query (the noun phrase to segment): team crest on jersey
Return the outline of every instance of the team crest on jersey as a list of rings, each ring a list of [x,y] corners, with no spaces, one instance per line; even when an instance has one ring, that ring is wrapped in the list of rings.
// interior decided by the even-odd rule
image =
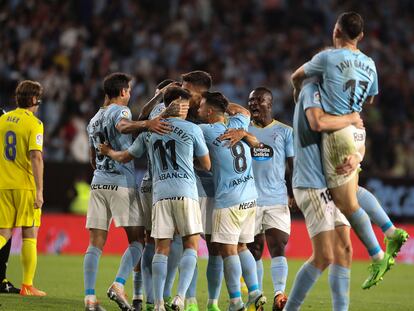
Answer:
[[[43,144],[43,135],[41,134],[37,134],[36,137],[36,143],[37,145],[42,146]]]
[[[313,97],[313,102],[316,103],[320,103],[320,95],[319,91],[315,91]]]
[[[130,117],[129,112],[127,110],[123,110],[121,113],[122,117],[125,118],[129,119]]]
[[[274,152],[272,147],[269,146],[262,143],[260,143],[259,147],[255,147],[250,149],[251,151],[251,155],[253,159],[253,160],[260,161],[265,161],[270,160],[273,156]]]

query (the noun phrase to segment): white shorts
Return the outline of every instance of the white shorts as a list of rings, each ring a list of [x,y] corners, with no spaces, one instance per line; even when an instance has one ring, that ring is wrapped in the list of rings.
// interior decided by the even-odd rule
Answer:
[[[110,185],[92,184],[91,187],[91,192],[87,214],[86,228],[91,229],[95,229],[108,230],[112,219],[114,220],[116,227],[139,226],[143,226],[142,219],[138,206],[138,200],[136,190],[133,188],[128,188]]]
[[[217,208],[213,210],[213,219],[212,236],[211,241],[225,244],[236,245],[239,243],[250,243],[254,241],[255,220],[256,206],[255,200],[226,208]]]
[[[266,232],[266,230],[274,228],[282,231],[290,235],[291,222],[290,213],[289,209],[287,205],[275,205],[271,206],[257,206],[256,208],[255,231],[255,235]]]
[[[140,202],[143,218],[143,224],[145,228],[146,231],[151,231],[152,229],[152,182],[150,183],[145,183],[147,184],[141,183],[139,190],[139,196]]]
[[[177,230],[179,235],[183,237],[199,233],[202,233],[202,224],[200,207],[198,201],[184,197],[175,197],[177,198],[164,199],[157,202],[153,205],[152,220],[152,224],[151,237],[159,239],[173,239],[175,231]]]
[[[203,229],[204,234],[209,235],[213,234],[212,233],[212,221],[214,206],[214,198],[210,197],[199,197],[199,201],[200,205],[202,219]]]
[[[305,221],[310,238],[312,238],[322,232],[334,230],[336,226],[346,225],[349,226],[349,223],[345,217],[335,205],[327,188],[319,189],[304,189],[294,188],[293,190],[295,199],[298,206],[305,218]]]
[[[361,151],[365,144],[366,133],[364,129],[359,129],[352,125],[337,131],[329,133],[323,133],[322,138],[322,157],[325,177],[327,182],[328,188],[335,188],[345,184],[351,180],[359,170],[358,168],[348,175],[338,175],[336,172],[336,167],[344,162],[344,160],[347,156]]]

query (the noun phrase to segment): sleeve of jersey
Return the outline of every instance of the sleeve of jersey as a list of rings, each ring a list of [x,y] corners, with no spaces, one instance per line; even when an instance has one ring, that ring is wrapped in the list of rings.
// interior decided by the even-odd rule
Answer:
[[[164,103],[160,103],[156,105],[150,113],[148,119],[151,120],[159,116],[165,110],[165,106]]]
[[[378,94],[378,78],[376,70],[374,74],[374,79],[372,84],[368,93],[368,96],[374,96]]]
[[[250,117],[240,113],[230,117],[229,116],[228,123],[229,121],[228,126],[230,128],[241,128],[247,131],[250,123]]]
[[[293,138],[293,132],[292,128],[288,128],[286,131],[285,149],[285,152],[286,158],[293,157],[294,157],[294,153]]]
[[[204,136],[203,132],[200,127],[196,126],[195,125],[194,134],[194,152],[195,156],[199,157],[204,156],[209,153],[208,147],[207,147]]]
[[[302,97],[303,105],[304,112],[305,111],[309,108],[319,108],[323,109],[321,102],[321,98],[319,90],[315,87],[315,88],[308,87],[310,88],[303,89],[303,93],[301,93]]]
[[[122,119],[132,120],[132,115],[129,108],[128,107],[124,107],[120,109],[115,113],[114,124],[117,125],[120,121]]]
[[[139,158],[145,153],[146,149],[146,145],[144,139],[145,132],[143,132],[135,139],[133,143],[128,149],[128,153],[134,157],[137,158]]]
[[[327,51],[322,51],[314,56],[311,60],[304,64],[304,70],[305,74],[307,77],[316,76],[323,74],[325,67],[326,67]]]
[[[36,121],[34,125],[32,127],[30,132],[29,143],[29,151],[35,150],[42,151],[43,149],[43,123],[39,121]]]

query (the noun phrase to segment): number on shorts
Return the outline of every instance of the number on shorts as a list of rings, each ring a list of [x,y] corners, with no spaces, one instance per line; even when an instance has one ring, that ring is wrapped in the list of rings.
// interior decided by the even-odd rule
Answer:
[[[161,161],[162,169],[164,171],[168,170],[168,166],[167,159],[166,149],[170,149],[170,155],[172,163],[173,169],[178,171],[179,167],[176,161],[176,159],[175,140],[169,140],[169,141],[165,143],[165,148],[163,142],[163,141],[159,139],[154,143],[153,147],[154,153],[158,148],[159,150],[160,157]]]
[[[331,200],[332,202],[332,196],[329,190],[330,189],[326,189],[326,191],[325,192],[321,192],[320,195],[321,199],[326,203],[324,204],[328,204]]]
[[[357,85],[357,81],[354,79],[350,79],[344,84],[343,89],[344,92],[350,88],[351,89],[350,96],[350,101],[349,103],[352,110],[354,109],[354,104],[355,104],[360,107],[362,104],[366,94],[369,81],[358,81],[358,87],[361,87],[362,91],[360,98],[355,98],[355,90]]]
[[[234,146],[231,147],[231,153],[234,159],[233,164],[234,170],[238,173],[243,173],[247,168],[247,161],[245,155],[245,150],[243,145],[241,142],[237,142]]]
[[[15,160],[16,156],[16,145],[17,141],[15,132],[11,131],[7,131],[5,135],[5,155],[8,160],[13,161]]]

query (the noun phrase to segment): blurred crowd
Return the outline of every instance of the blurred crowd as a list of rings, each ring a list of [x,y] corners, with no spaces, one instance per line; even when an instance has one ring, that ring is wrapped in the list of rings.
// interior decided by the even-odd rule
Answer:
[[[135,79],[130,104],[131,109],[136,116],[143,104],[153,95],[156,83],[166,78],[179,79],[181,73],[199,69],[209,71],[213,77],[214,89],[221,91],[231,100],[245,105],[250,91],[257,86],[267,86],[272,90],[274,97],[274,113],[276,118],[288,124],[292,124],[293,100],[289,78],[292,71],[306,61],[321,48],[331,45],[332,29],[339,13],[351,9],[360,13],[365,20],[365,37],[360,46],[361,50],[373,58],[378,66],[380,93],[373,106],[365,108],[364,118],[368,133],[367,152],[364,170],[372,174],[392,176],[414,176],[414,91],[414,18],[414,2],[410,0],[391,1],[381,0],[354,1],[312,0],[293,1],[283,0],[237,0],[237,4],[233,1],[211,0],[118,0],[76,0],[70,1],[48,0],[6,0],[0,2],[0,106],[10,109],[14,106],[13,91],[20,79],[39,80],[43,85],[45,90],[39,116],[45,123],[45,158],[50,161],[88,161],[88,149],[86,125],[103,101],[102,78],[110,72],[123,71],[132,74]]]

